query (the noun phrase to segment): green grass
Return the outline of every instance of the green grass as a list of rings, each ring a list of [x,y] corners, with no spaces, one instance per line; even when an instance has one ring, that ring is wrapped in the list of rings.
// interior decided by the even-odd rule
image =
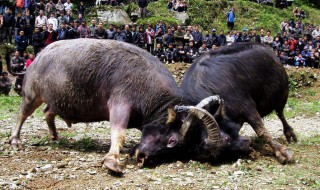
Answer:
[[[300,99],[296,99],[296,98],[291,97],[288,99],[287,106],[291,109],[285,109],[285,116],[288,118],[290,118],[303,115],[308,116],[313,115],[318,112],[320,111],[320,100],[312,102],[306,102]]]

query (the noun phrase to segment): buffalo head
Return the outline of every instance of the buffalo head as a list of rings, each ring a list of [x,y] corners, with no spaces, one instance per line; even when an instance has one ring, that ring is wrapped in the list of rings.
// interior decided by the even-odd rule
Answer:
[[[223,101],[217,96],[211,96],[201,101],[197,106],[177,106],[173,109],[168,109],[168,118],[165,126],[159,128],[152,125],[146,126],[142,132],[142,136],[141,141],[136,151],[136,155],[137,159],[140,164],[156,162],[171,159],[184,159],[195,158],[208,159],[217,157],[222,150],[230,145],[230,136],[222,131],[216,121],[215,117],[218,117],[223,111]],[[213,115],[208,112],[209,109],[214,106],[218,107]]]

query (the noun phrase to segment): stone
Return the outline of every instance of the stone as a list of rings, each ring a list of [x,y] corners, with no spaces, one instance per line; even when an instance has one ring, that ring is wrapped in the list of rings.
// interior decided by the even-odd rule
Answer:
[[[118,9],[113,9],[115,10],[99,11],[98,10],[97,14],[99,21],[102,21],[106,23],[112,23],[123,24],[123,25],[132,23],[132,22],[129,16],[124,10]]]
[[[69,164],[65,162],[61,163],[60,163],[55,166],[60,169],[63,168],[64,168]]]
[[[174,17],[181,22],[182,25],[187,24],[187,19],[188,21],[189,17],[188,13],[184,12],[174,12]]]
[[[53,168],[54,167],[50,164],[48,164],[44,166],[39,169],[43,172],[51,171]]]

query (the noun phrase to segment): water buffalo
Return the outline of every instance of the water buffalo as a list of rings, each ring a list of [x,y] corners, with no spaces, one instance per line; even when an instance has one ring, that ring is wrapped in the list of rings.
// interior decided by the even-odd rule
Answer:
[[[77,39],[75,40],[59,41],[48,46],[40,53],[26,72],[23,85],[22,100],[16,126],[13,128],[10,140],[11,146],[17,146],[21,144],[20,137],[21,128],[24,122],[42,103],[46,104],[44,111],[46,121],[49,128],[51,140],[59,139],[55,124],[55,116],[60,116],[70,127],[72,123],[110,120],[111,132],[111,147],[104,159],[104,166],[113,171],[122,172],[119,162],[119,151],[125,140],[125,134],[126,128],[137,128],[141,130],[156,127],[160,130],[165,126],[168,114],[167,108],[182,102],[182,94],[170,72],[154,56],[139,48],[130,44],[109,40]]]
[[[178,156],[185,152],[193,157],[210,158],[214,158],[222,151],[226,149],[236,151],[249,151],[250,149],[248,140],[239,136],[239,132],[243,124],[248,121],[258,136],[271,146],[276,156],[280,163],[284,163],[291,160],[293,156],[293,152],[288,148],[273,140],[263,123],[262,118],[275,110],[283,125],[284,134],[288,142],[297,141],[296,136],[292,129],[285,119],[283,112],[288,96],[288,77],[285,70],[278,60],[274,53],[268,48],[260,44],[244,43],[239,43],[231,46],[223,47],[202,56],[194,63],[190,67],[184,76],[181,87],[183,94],[183,100],[184,104],[194,106],[177,106],[175,111],[189,113],[182,126],[168,128],[161,137],[163,139],[172,139],[168,142],[160,140],[158,144],[151,144],[145,139],[152,139],[157,142],[155,134],[151,137],[148,133],[142,135],[140,146],[137,151],[139,161],[142,157],[151,159],[159,157],[163,153],[162,149],[166,149],[170,148],[174,149]],[[211,98],[210,106],[202,108],[196,105],[206,97],[219,94],[220,98]],[[178,113],[171,111],[170,117],[172,121],[183,119]]]

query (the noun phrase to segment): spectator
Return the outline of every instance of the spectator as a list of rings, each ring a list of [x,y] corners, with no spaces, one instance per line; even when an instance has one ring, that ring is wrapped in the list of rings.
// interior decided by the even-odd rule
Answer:
[[[176,55],[176,49],[174,48],[172,43],[170,43],[169,42],[168,47],[165,52],[166,60],[166,64],[170,63],[168,62],[174,63],[174,61],[176,58],[175,53]]]
[[[136,26],[133,26],[131,31],[132,35],[132,40],[134,45],[138,46],[139,42],[140,42],[140,37],[139,33],[136,29]]]
[[[250,40],[253,42],[261,43],[261,38],[259,34],[257,34],[257,30],[255,29],[252,30],[252,35]]]
[[[320,37],[320,30],[319,26],[316,26],[316,27],[313,31],[311,35],[312,35],[312,39],[313,37],[314,39],[318,37],[319,35]]]
[[[25,60],[24,58],[20,56],[19,51],[16,51],[15,54],[15,56],[11,58],[10,63],[11,70],[16,73],[18,73],[22,71],[24,71],[25,67]]]
[[[44,31],[43,35],[45,36],[43,36],[44,40],[44,45],[47,46],[52,43],[56,41],[57,39],[57,34],[55,30],[53,30],[53,24],[49,24],[48,30]]]
[[[182,44],[179,44],[177,49],[176,52],[177,59],[180,63],[184,63],[184,61],[186,57],[186,53],[184,49]]]
[[[300,37],[297,42],[297,46],[296,46],[299,50],[301,52],[305,46],[305,44],[301,37]]]
[[[37,18],[36,16],[35,27],[39,27],[41,28],[45,25],[46,27],[48,23],[47,21],[47,17],[43,15],[43,11],[41,10],[39,11],[39,15]]]
[[[23,29],[28,40],[28,44],[30,44],[31,46],[32,42],[33,28],[34,19],[32,15],[30,15],[30,11],[28,10],[26,10],[25,13],[25,15],[23,16],[21,21],[22,25],[22,29]]]
[[[288,56],[290,52],[290,46],[287,40],[285,40],[283,45],[281,47],[282,52],[283,52]]]
[[[37,57],[39,50],[40,52],[40,50],[44,45],[43,41],[43,37],[40,31],[39,27],[35,27],[35,30],[33,35],[32,36],[32,45],[34,49],[34,53]]]
[[[226,15],[227,19],[227,27],[231,30],[233,30],[234,26],[235,18],[235,14],[233,8],[230,8]]]
[[[29,60],[28,58],[25,65],[27,69],[32,63],[35,58],[34,54],[30,54],[29,56]]]
[[[199,55],[197,48],[194,46],[194,42],[192,41],[190,41],[188,46],[187,46],[185,51],[186,53],[186,57],[188,61],[188,63],[192,63],[194,59],[196,59]]]
[[[60,15],[57,20],[58,20],[58,29],[60,27],[62,23],[67,23],[67,18],[66,20],[65,16],[63,12],[61,12]]]
[[[279,54],[278,58],[280,62],[280,64],[281,62],[283,66],[288,66],[288,58],[287,54],[283,51],[281,51],[280,56]]]
[[[117,32],[115,34],[114,38],[115,40],[125,42],[126,38],[126,35],[122,32],[120,27],[117,27],[116,31],[117,30]]]
[[[67,27],[67,28],[69,35],[69,39],[74,39],[78,38],[79,34],[78,33],[78,28],[75,24],[73,20],[72,19]]]
[[[50,15],[50,17],[47,21],[48,27],[49,29],[49,24],[52,24],[53,28],[53,30],[57,30],[59,25],[58,26],[58,21],[55,17],[53,11]]]
[[[305,58],[302,57],[302,54],[299,54],[299,55],[295,57],[295,64],[296,68],[301,67],[301,66],[305,67],[306,65],[305,60],[306,62]]]
[[[167,9],[172,10],[173,10],[174,5],[173,1],[174,3],[174,0],[168,0],[167,7]]]
[[[69,23],[75,19],[73,18],[71,10],[68,10],[66,15],[65,16],[66,22]],[[80,21],[80,23],[81,23],[81,22]]]
[[[196,26],[194,31],[192,33],[193,38],[194,42],[194,47],[198,49],[199,48],[201,47],[202,43],[202,34],[200,30],[199,26]]]
[[[182,12],[187,12],[188,8],[188,4],[186,0],[183,0],[182,4],[183,4],[184,11]]]
[[[216,29],[212,29],[212,32],[210,36],[211,42],[211,48],[213,44],[214,45],[217,47],[218,45],[218,37],[216,33]]]
[[[22,94],[22,87],[24,75],[18,75],[15,82],[14,86],[14,90],[17,94],[21,96]]]
[[[275,38],[273,39],[276,39],[272,42],[272,46],[273,50],[278,51],[276,52],[280,52],[281,48],[281,44],[279,38],[277,37]]]
[[[109,29],[106,31],[105,36],[106,39],[115,39],[116,30],[115,32],[113,24],[109,24]]]
[[[293,51],[295,51],[297,46],[297,41],[292,37],[291,36],[288,42],[289,47],[290,45],[290,50]]]
[[[57,31],[57,40],[64,40],[69,39],[69,32],[66,27],[66,24],[65,23],[61,23],[61,25],[59,29]]]
[[[19,55],[22,56],[24,51],[26,51],[26,49],[28,45],[28,41],[25,35],[24,36],[24,31],[20,31],[19,34],[20,35],[15,38],[15,43],[17,51],[21,54]]]
[[[146,30],[146,38],[147,50],[149,53],[153,53],[152,52],[154,48],[154,39],[155,33],[151,26],[152,25],[148,25],[148,28]]]
[[[81,1],[78,7],[78,14],[80,14],[84,16],[85,16],[85,12],[86,8],[84,5],[83,1]]]
[[[301,9],[299,13],[299,19],[302,19],[306,17],[304,9]]]
[[[224,30],[220,30],[220,33],[217,40],[218,42],[217,41],[217,46],[225,46],[226,44],[226,36],[224,34]]]
[[[90,38],[90,35],[91,31],[89,27],[87,25],[86,27],[86,22],[84,21],[82,21],[80,26],[79,26],[77,30],[79,35],[79,38]]]
[[[146,17],[146,13],[147,9],[146,11],[148,4],[148,0],[138,0],[138,4],[140,11],[140,16],[141,18],[145,18]]]
[[[317,47],[317,45],[320,45],[320,33],[315,39],[313,42],[314,47]]]
[[[131,33],[129,25],[125,25],[125,28],[123,32],[125,34],[126,38],[125,37],[125,42],[129,43],[133,43],[132,32]]]
[[[158,43],[156,46],[155,51],[154,49],[153,55],[157,58],[162,62],[165,62],[165,56],[164,51],[161,45],[161,44]]]
[[[206,43],[203,43],[201,47],[199,49],[199,53],[200,55],[205,53],[206,52],[210,51],[209,50],[207,47]]]
[[[26,60],[29,59],[29,56],[26,50],[25,52],[24,50],[23,55],[22,57]]]
[[[95,33],[94,31],[95,35],[95,38],[98,39],[104,39],[105,37],[105,29],[103,27],[103,23],[101,22],[99,22],[98,27],[95,28]]]
[[[237,32],[235,39],[235,43],[243,42],[243,39],[242,32]],[[217,45],[214,46],[217,47]]]
[[[158,32],[159,28],[161,28],[163,33],[165,33],[165,27],[162,21],[160,20],[156,25],[155,30],[156,34]]]
[[[145,47],[146,45],[146,33],[143,27],[141,26],[140,25],[139,31],[138,35],[139,33],[139,40],[140,40],[138,44],[139,47],[143,49],[147,48]]]
[[[298,7],[295,7],[292,12],[293,12],[293,16],[295,17],[299,17],[300,16],[300,12]]]
[[[170,42],[173,46],[174,42],[174,36],[172,32],[172,29],[170,28],[168,28],[168,30],[167,34],[166,34],[163,36],[164,48],[168,48],[168,44],[170,44]]]
[[[3,23],[4,35],[6,42],[11,44],[12,42],[12,34],[15,23],[15,19],[13,15],[12,14],[11,9],[7,8],[7,10],[3,17]]]
[[[232,31],[229,31],[227,36],[226,37],[226,41],[227,45],[230,45],[234,43],[235,39],[233,33],[232,35]]]
[[[270,46],[271,48],[274,40],[274,39],[271,35],[271,31],[269,30],[268,29],[267,34],[264,38],[264,43]]]
[[[212,42],[211,41],[210,35],[208,30],[206,30],[205,33],[202,38],[203,39],[203,43],[206,43],[206,46],[209,47],[210,47]]]
[[[94,29],[98,28],[96,26],[96,21],[97,20],[93,19],[91,21],[91,26],[89,27],[91,32],[90,33],[90,38],[95,38],[95,32],[96,30]]]
[[[63,5],[61,0],[58,0],[57,4],[55,6],[56,11],[57,9],[57,14],[58,12],[61,16],[62,13],[64,13],[64,5]]]
[[[67,0],[66,4],[65,2],[64,4],[64,8],[66,12],[68,11],[72,11],[73,7],[73,3],[72,5],[71,0]]]
[[[186,30],[186,34],[184,36],[184,46],[188,46],[188,45],[190,41],[194,41],[194,39],[192,35],[190,30]]]
[[[11,81],[8,76],[8,73],[7,72],[3,72],[1,77],[0,80],[0,94],[5,94],[3,95],[9,96],[9,92],[11,91],[11,87],[12,85]]]
[[[182,1],[181,0],[177,0],[175,6],[175,10],[178,12],[183,12],[184,10],[184,5]]]
[[[78,20],[81,24],[83,20],[84,22],[85,20],[82,15],[83,14],[78,14],[77,22]]]
[[[45,8],[47,16],[48,15],[50,15],[50,14],[55,12],[55,3],[54,5],[53,0],[51,0],[46,4]]]
[[[163,40],[163,34],[164,36],[163,31],[161,27],[159,28],[158,29],[158,30],[155,35],[155,42],[156,44],[160,44],[162,48]]]
[[[14,36],[16,37],[18,36],[20,31],[22,28],[21,26],[22,22],[22,16],[20,12],[19,11],[16,15],[15,19],[14,32]]]
[[[174,33],[175,44],[177,45],[179,44],[183,44],[184,42],[184,34],[182,30],[181,26],[178,26],[176,31]]]

